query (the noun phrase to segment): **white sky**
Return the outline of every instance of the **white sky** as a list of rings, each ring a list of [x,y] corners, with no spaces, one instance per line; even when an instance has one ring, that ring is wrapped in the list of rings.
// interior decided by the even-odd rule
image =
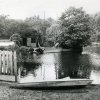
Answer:
[[[93,14],[100,11],[100,0],[0,0],[0,15],[2,14],[6,15],[10,15],[10,18],[19,19],[25,19],[26,17],[30,17],[35,15],[39,15],[42,19],[44,17],[44,13],[45,11],[45,16],[46,18],[51,17],[55,19],[59,17],[60,17],[61,13],[65,11],[65,9],[69,8],[71,6],[79,7],[83,7],[86,12],[90,14]]]

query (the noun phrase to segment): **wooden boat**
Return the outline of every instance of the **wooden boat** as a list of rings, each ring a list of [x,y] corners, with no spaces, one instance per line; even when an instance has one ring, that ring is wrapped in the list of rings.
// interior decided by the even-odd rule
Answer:
[[[70,87],[81,86],[79,87],[83,86],[86,86],[91,84],[92,82],[92,80],[88,79],[67,79],[69,80],[61,79],[57,79],[59,80],[51,81],[40,81],[30,82],[22,83],[18,83],[17,82],[16,87]]]

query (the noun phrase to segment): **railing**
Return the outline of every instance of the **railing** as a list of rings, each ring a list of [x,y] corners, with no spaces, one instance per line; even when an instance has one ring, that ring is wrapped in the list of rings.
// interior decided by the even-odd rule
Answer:
[[[12,81],[16,81],[17,83],[17,62],[16,51],[1,51],[0,49],[0,80]]]

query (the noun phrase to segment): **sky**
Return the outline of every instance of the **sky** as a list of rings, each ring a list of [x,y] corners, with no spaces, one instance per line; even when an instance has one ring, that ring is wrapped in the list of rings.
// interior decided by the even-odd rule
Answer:
[[[37,15],[35,16],[40,16],[40,18],[44,18],[44,14],[45,16],[45,18],[51,17],[55,19],[56,19],[61,16],[62,12],[63,12],[71,6],[73,6],[77,8],[82,7],[83,7],[83,11],[84,10],[89,14],[93,14],[100,11],[100,0],[0,0],[0,15],[9,15],[10,18],[17,19],[24,19],[28,17],[31,17]]]

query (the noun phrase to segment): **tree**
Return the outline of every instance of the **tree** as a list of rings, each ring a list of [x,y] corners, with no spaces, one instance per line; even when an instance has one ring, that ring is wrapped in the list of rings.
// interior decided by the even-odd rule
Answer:
[[[94,21],[95,33],[96,33],[94,37],[93,37],[97,43],[97,41],[100,41],[100,12],[96,13],[93,17]]]
[[[49,28],[47,28],[46,32],[47,42],[50,42],[49,45],[51,42],[53,47],[57,42],[57,39],[59,35],[61,32],[60,26],[58,22],[55,22],[57,23],[53,23]]]
[[[22,39],[20,35],[17,33],[15,34],[13,34],[10,38],[10,40],[14,42],[16,47],[17,44],[17,46],[21,46]]]
[[[90,19],[91,19],[89,15],[84,12],[82,8],[77,8],[71,7],[63,13],[59,20],[60,20],[61,23],[60,24],[62,29],[62,33],[59,35],[59,39],[58,40],[60,44],[61,47],[65,48],[69,48],[76,49],[80,51],[82,48],[82,47],[86,46],[90,44],[90,40],[91,34],[93,30],[90,23],[91,22]]]
[[[4,38],[8,39],[14,34],[18,33],[22,38],[31,37],[35,38],[36,40],[40,42],[42,46],[46,43],[46,32],[47,28],[51,26],[54,21],[52,18],[44,19],[39,18],[39,16],[35,16],[28,18],[25,19],[27,20],[19,20],[9,19],[8,16],[2,15],[0,15],[0,38],[1,38],[5,39]]]
[[[54,21],[52,18],[44,19],[39,18],[39,16],[36,16],[28,18],[24,21],[31,27],[29,28],[31,28],[35,29],[37,32],[37,33],[41,39],[41,45],[44,46],[45,46],[46,40],[46,32],[47,28],[49,28],[52,24]]]
[[[10,36],[16,33],[19,33],[20,30],[19,26],[20,28],[20,23],[22,23],[22,21],[10,19],[9,20],[8,16],[6,16],[0,15],[0,37],[3,38],[10,38]]]
[[[7,23],[6,25],[8,18],[7,20],[7,16],[3,15],[0,15],[0,38],[7,38],[8,36],[8,34],[6,34],[6,27]]]

